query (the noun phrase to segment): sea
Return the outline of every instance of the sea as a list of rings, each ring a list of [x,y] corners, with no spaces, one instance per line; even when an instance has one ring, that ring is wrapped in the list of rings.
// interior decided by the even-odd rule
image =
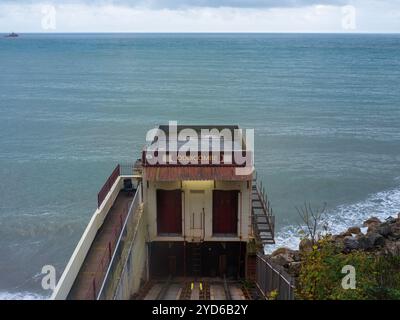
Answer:
[[[54,265],[59,278],[97,205],[96,194],[116,164],[134,162],[140,155],[147,131],[155,126],[173,120],[181,124],[235,124],[255,130],[255,159],[258,176],[263,182],[276,218],[276,246],[265,249],[270,251],[279,246],[297,248],[299,239],[298,225],[300,221],[296,208],[308,204],[315,208],[326,206],[326,215],[332,232],[340,232],[374,215],[382,219],[400,212],[400,35],[392,34],[22,34],[17,38],[0,38],[0,299],[47,299],[51,293],[41,287],[43,265]]]

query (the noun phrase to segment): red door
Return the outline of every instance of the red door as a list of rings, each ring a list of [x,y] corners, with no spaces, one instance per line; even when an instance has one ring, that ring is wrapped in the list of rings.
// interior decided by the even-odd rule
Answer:
[[[158,234],[182,234],[182,209],[181,190],[157,190],[157,230]]]
[[[226,191],[220,190],[213,190],[213,234],[237,234],[238,212],[238,190],[230,190]]]

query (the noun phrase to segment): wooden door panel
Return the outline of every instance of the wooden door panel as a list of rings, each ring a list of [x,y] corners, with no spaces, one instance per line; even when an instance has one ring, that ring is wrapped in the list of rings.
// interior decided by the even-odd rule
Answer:
[[[163,190],[157,189],[157,230],[158,234],[182,234],[182,201],[181,190]]]
[[[213,190],[213,234],[237,234],[238,210],[238,190]]]

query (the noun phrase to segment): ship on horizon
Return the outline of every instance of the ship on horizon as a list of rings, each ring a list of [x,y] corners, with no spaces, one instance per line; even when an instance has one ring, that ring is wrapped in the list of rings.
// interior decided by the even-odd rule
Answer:
[[[12,32],[10,33],[4,37],[8,38],[15,38],[20,36],[16,33]]]

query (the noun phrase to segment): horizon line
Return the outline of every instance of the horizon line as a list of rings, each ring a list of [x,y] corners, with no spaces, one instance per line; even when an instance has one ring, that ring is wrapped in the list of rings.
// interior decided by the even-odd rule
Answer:
[[[383,32],[377,31],[364,31],[352,32],[342,31],[344,32],[336,31],[303,31],[299,32],[293,31],[192,31],[188,32],[172,31],[66,31],[60,32],[52,31],[48,32],[34,31],[0,31],[0,34],[8,34],[12,33],[23,34],[38,34],[49,35],[53,34],[57,35],[68,34],[336,34],[340,35],[375,34],[377,35],[382,34],[400,34],[400,31],[387,31]]]

